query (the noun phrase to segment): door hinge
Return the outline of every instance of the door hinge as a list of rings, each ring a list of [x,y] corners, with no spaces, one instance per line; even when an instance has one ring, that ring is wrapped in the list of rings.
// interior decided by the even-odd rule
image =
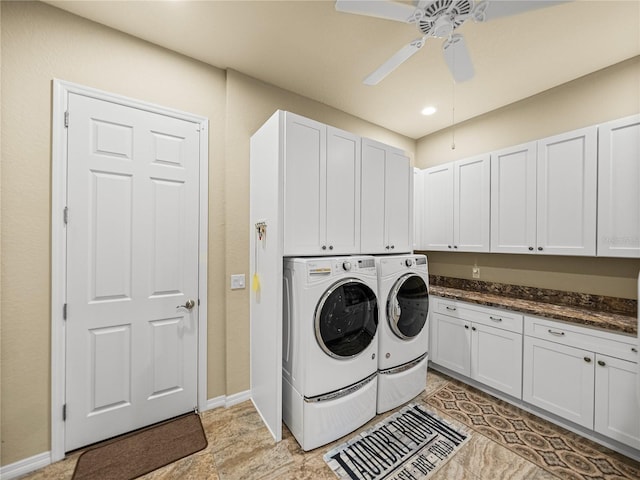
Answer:
[[[63,220],[65,224],[68,224],[68,207],[65,206],[63,212]]]
[[[66,302],[63,306],[63,319],[66,320],[67,318],[67,306]]]
[[[64,114],[64,124],[65,128],[68,128],[69,124],[69,112],[67,109]]]
[[[197,300],[197,305],[200,306],[200,299]]]
[[[66,421],[67,415],[67,407],[65,403],[62,408],[62,417],[63,421]]]

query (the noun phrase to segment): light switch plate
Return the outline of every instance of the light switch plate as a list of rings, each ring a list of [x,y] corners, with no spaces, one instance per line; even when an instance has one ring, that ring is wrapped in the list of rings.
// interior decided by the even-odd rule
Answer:
[[[476,266],[472,267],[472,277],[475,279],[479,279],[480,277],[480,268]]]
[[[244,289],[245,287],[245,274],[233,274],[235,275],[231,275],[231,288],[232,290],[237,289]]]

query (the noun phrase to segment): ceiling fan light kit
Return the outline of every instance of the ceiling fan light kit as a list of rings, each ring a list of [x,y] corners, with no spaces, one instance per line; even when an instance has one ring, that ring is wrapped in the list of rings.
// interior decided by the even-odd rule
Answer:
[[[564,2],[565,1],[527,0],[421,0],[414,2],[414,6],[404,3],[382,0],[336,0],[335,7],[338,12],[362,15],[402,22],[415,25],[423,36],[404,46],[362,81],[367,85],[376,85],[424,46],[428,38],[443,38],[443,57],[455,81],[461,83],[474,77],[474,69],[468,49],[462,35],[454,32],[469,19],[475,22],[482,22]]]

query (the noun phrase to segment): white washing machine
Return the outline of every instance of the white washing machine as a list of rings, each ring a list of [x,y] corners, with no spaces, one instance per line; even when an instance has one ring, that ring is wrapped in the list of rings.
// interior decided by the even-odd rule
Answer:
[[[353,256],[349,257],[294,258],[284,259],[283,291],[283,419],[304,451],[324,445],[353,431],[375,416],[377,396],[377,367],[379,307],[377,297],[377,273],[374,256]]]
[[[428,269],[426,255],[408,254],[406,255],[376,257],[378,276],[378,293],[381,316],[379,328],[379,336],[377,413],[382,413],[401,405],[421,393],[426,386],[428,351],[428,316],[429,310]]]

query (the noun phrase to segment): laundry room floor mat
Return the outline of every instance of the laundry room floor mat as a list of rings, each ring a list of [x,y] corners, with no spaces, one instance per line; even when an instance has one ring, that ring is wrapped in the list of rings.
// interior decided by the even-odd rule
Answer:
[[[470,432],[454,427],[437,415],[420,405],[411,403],[374,426],[328,452],[323,457],[325,461],[340,479],[363,480],[399,480],[408,479],[423,480],[428,478],[450,459],[470,438]]]
[[[140,476],[206,448],[208,444],[199,415],[195,413],[190,413],[156,425],[107,441],[87,450],[81,454],[76,465],[72,479],[77,480],[91,479],[110,480],[129,480]]]

